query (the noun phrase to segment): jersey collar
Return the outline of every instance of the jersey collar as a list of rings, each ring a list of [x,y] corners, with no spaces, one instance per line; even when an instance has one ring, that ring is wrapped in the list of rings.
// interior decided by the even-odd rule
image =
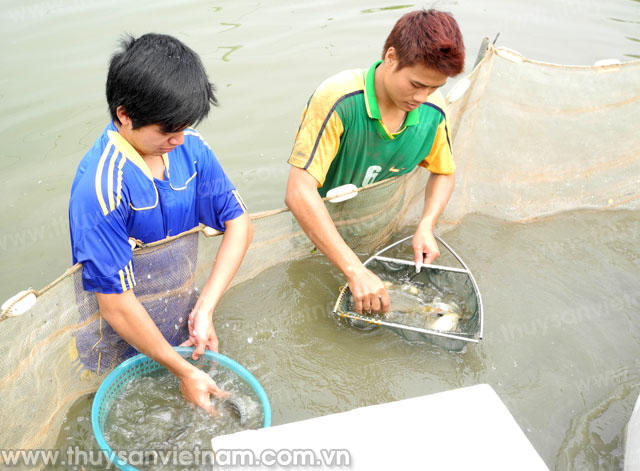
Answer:
[[[365,100],[368,116],[372,119],[376,119],[381,121],[381,116],[375,91],[375,70],[383,61],[378,59],[365,73]],[[419,124],[419,108],[418,108],[409,112],[407,114],[403,128],[414,125]]]
[[[148,166],[144,160],[135,149],[120,133],[112,120],[107,128],[107,134],[110,140],[123,155],[143,172],[146,177],[153,182],[154,179]],[[169,159],[167,154],[163,154],[162,157],[167,171],[169,168]]]

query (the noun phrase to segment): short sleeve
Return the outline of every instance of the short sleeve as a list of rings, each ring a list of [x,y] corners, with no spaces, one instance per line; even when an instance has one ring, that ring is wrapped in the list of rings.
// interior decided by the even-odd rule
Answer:
[[[76,192],[71,198],[69,210],[72,251],[74,262],[83,263],[82,277],[84,289],[88,291],[103,293],[121,293],[133,288],[136,284],[131,246],[129,245],[124,212],[125,205],[121,204],[113,211],[105,215],[100,209],[95,199],[88,196],[83,197]]]
[[[247,212],[247,208],[239,194],[223,170],[212,151],[207,146],[202,152],[196,164],[198,173],[198,184],[197,193],[199,222],[224,232],[226,221],[232,220]]]
[[[337,111],[338,104],[345,98],[340,89],[345,87],[341,83],[335,84],[330,82],[320,86],[310,99],[304,111],[299,129],[296,135],[294,146],[288,163],[293,166],[307,170],[318,182],[318,187],[323,185],[332,162],[337,154],[344,129],[343,124]]]
[[[442,113],[442,118],[439,123],[434,140],[433,144],[428,156],[422,161],[418,165],[425,168],[433,173],[440,174],[453,174],[456,168],[453,158],[451,145],[450,128],[446,111],[444,100],[438,100],[437,105],[433,107]]]

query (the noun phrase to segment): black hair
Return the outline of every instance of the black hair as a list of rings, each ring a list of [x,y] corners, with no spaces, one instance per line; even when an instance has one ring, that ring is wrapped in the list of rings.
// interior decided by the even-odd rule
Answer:
[[[176,132],[190,126],[195,126],[209,114],[211,104],[218,105],[214,95],[215,87],[209,81],[199,56],[191,49],[174,37],[168,35],[149,33],[136,39],[130,35],[124,35],[120,42],[121,49],[113,55],[110,62],[106,85],[106,95],[110,113],[113,120],[119,124],[116,112],[119,106],[123,106],[132,121],[134,129],[151,124],[159,124],[165,132]]]

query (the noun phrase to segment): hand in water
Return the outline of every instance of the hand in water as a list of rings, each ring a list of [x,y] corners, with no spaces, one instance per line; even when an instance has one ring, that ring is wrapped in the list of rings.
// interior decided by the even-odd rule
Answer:
[[[414,251],[414,262],[416,265],[416,272],[419,272],[419,264],[431,264],[440,254],[439,246],[434,236],[432,231],[419,228],[414,235],[412,242],[412,244]]]
[[[389,296],[383,283],[379,277],[369,270],[364,268],[348,279],[348,285],[353,297],[356,312],[360,314],[364,313],[367,314],[371,312],[386,312],[389,310],[390,302]]]
[[[214,416],[216,412],[211,402],[211,394],[218,398],[227,398],[231,394],[220,389],[209,375],[203,371],[194,367],[183,377],[179,377],[180,383],[180,390],[185,400],[198,406],[204,409]]]
[[[218,352],[218,348],[219,342],[210,315],[203,311],[193,311],[189,316],[188,324],[189,330],[189,339],[179,346],[194,346],[196,347],[193,353],[192,357],[195,361],[200,358],[206,349],[214,352]]]

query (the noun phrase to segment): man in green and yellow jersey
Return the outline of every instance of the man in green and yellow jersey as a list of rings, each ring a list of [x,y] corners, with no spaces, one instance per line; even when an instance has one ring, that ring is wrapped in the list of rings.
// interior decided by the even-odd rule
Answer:
[[[399,19],[385,42],[382,59],[367,69],[345,71],[325,80],[314,93],[306,106],[289,161],[291,166],[285,201],[310,239],[345,275],[354,298],[356,312],[389,310],[389,297],[381,280],[365,267],[339,234],[321,198],[334,188],[347,184],[354,184],[360,187],[409,172],[419,165],[431,172],[426,189],[424,209],[413,240],[415,263],[429,264],[440,254],[433,232],[437,220],[446,205],[453,190],[455,169],[444,99],[438,89],[445,84],[448,78],[459,74],[464,68],[464,44],[457,23],[450,14],[434,10],[410,12]]]

